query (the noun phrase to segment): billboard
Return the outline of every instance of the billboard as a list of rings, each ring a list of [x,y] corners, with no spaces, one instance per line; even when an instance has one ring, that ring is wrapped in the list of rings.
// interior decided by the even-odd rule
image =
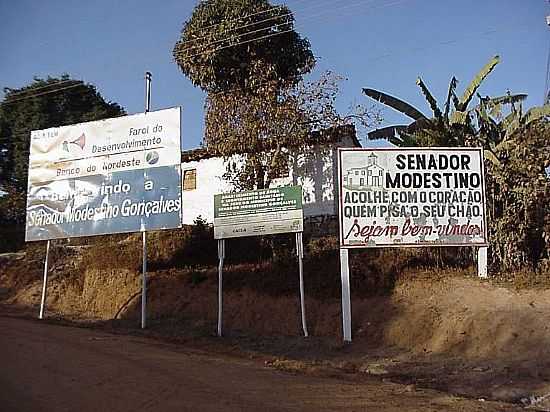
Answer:
[[[215,239],[285,233],[303,231],[302,188],[298,185],[234,193],[216,194],[214,198],[214,235]]]
[[[181,190],[180,167],[181,158],[180,127],[180,107],[36,131],[31,131],[26,219],[26,240],[29,241],[181,227]]]
[[[387,148],[383,149],[338,149],[340,244],[341,248],[421,246],[487,246],[485,204],[485,186],[482,148]]]

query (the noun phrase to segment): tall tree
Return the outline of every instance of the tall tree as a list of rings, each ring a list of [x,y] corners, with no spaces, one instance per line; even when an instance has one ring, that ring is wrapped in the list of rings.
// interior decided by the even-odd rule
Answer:
[[[185,75],[197,86],[208,92],[226,91],[237,86],[242,89],[253,86],[255,65],[260,61],[264,65],[272,68],[270,80],[277,81],[299,80],[302,75],[311,71],[316,63],[308,40],[301,37],[294,29],[294,18],[292,13],[285,5],[273,6],[266,0],[203,0],[196,6],[190,19],[184,25],[181,35],[173,50],[175,60]]]
[[[273,6],[266,0],[204,0],[196,7],[189,21],[184,24],[180,40],[176,43],[173,53],[176,62],[193,83],[207,92],[204,142],[209,150],[228,159],[238,154],[243,162],[228,162],[228,175],[232,182],[241,187],[268,187],[272,179],[288,168],[288,149],[307,146],[312,132],[349,123],[353,120],[370,124],[371,115],[361,107],[354,108],[352,116],[339,116],[334,104],[338,89],[336,76],[326,75],[317,83],[304,84],[302,77],[314,67],[315,60],[308,41],[300,37],[293,28],[294,16],[286,6]]]
[[[0,104],[0,189],[9,193],[2,201],[3,206],[9,204],[9,211],[4,208],[0,210],[0,221],[24,221],[24,202],[27,185],[28,162],[31,130],[42,129],[119,116],[125,113],[119,104],[105,101],[93,85],[88,84],[72,79],[66,74],[59,78],[51,77],[45,79],[35,78],[31,84],[18,89],[6,88],[4,100]],[[18,205],[14,210],[13,201]]]

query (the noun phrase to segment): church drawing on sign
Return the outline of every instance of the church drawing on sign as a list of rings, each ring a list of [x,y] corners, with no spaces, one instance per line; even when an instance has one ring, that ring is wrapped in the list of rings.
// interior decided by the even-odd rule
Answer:
[[[378,156],[371,152],[367,159],[367,165],[362,167],[355,167],[347,169],[343,177],[344,181],[344,185],[350,188],[362,190],[376,189],[385,188],[384,179],[384,170],[377,162]]]

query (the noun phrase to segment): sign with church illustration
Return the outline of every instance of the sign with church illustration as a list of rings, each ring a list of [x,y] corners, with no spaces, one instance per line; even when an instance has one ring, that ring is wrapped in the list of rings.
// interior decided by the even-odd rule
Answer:
[[[344,248],[422,246],[487,246],[485,206],[485,194],[483,152],[482,148],[406,148],[353,149],[341,148],[338,153],[340,246]]]

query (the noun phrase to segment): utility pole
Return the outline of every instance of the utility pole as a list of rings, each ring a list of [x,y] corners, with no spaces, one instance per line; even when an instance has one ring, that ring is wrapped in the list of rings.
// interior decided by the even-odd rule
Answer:
[[[142,288],[141,311],[141,328],[144,329],[146,328],[146,322],[147,280],[147,254],[146,231],[142,221],[142,229],[141,227],[142,235]],[[145,113],[149,112],[151,108],[151,88],[152,74],[148,70],[145,74],[145,84],[146,88],[145,97]]]

